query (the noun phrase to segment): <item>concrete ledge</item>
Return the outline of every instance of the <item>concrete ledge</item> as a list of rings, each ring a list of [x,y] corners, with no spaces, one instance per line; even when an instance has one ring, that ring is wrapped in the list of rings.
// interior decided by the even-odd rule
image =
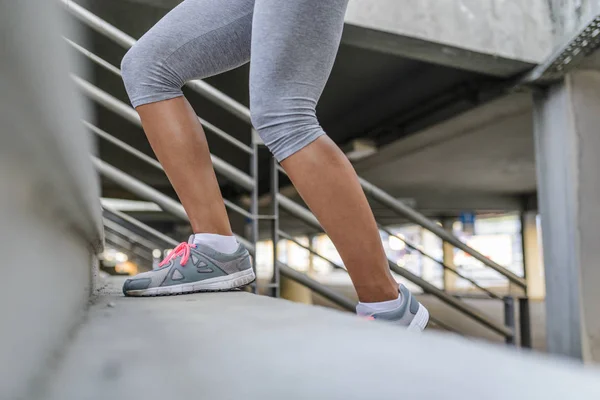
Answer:
[[[531,69],[536,65],[532,62],[509,58],[472,50],[457,45],[451,45],[407,35],[402,35],[350,24],[346,24],[342,40],[343,43],[360,48],[368,49],[416,60],[460,69],[500,77],[510,77]]]
[[[346,22],[353,25],[448,46],[459,48],[493,56],[533,63],[539,63],[549,54],[553,46],[552,23],[548,4],[546,0],[532,0],[528,1],[512,0],[459,0],[455,1],[439,0],[409,0],[400,2],[396,0],[354,0],[349,3]]]
[[[595,370],[587,371],[577,365],[533,355],[524,354],[451,336],[410,334],[394,326],[361,320],[349,314],[262,297],[240,292],[142,299],[126,298],[119,294],[118,284],[97,300],[91,309],[89,319],[76,338],[47,399],[65,400],[118,399],[183,399],[194,398],[217,399],[436,399],[444,398],[487,399],[571,398],[596,400],[600,395],[600,381]]]

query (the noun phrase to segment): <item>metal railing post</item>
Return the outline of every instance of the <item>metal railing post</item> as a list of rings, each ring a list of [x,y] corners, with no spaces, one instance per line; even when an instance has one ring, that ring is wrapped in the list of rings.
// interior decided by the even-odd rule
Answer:
[[[271,180],[270,184],[271,206],[271,213],[272,217],[271,221],[271,230],[273,246],[273,266],[274,266],[272,282],[273,288],[273,293],[274,297],[280,297],[281,287],[280,272],[280,268],[278,260],[279,225],[279,211],[278,196],[279,189],[278,168],[278,164],[275,158],[271,156],[270,159],[270,170]]]
[[[252,146],[252,153],[250,161],[250,169],[253,182],[253,187],[251,193],[251,211],[252,217],[250,222],[251,224],[251,240],[255,247],[255,249],[260,239],[259,236],[259,229],[260,219],[258,218],[259,214],[259,162],[258,145],[256,141],[256,133],[252,130],[251,136]],[[253,256],[253,268],[256,275],[257,273],[257,262],[258,264],[256,253]],[[258,277],[252,285],[252,289],[253,293],[258,293]]]
[[[520,346],[523,348],[532,348],[532,340],[531,327],[529,299],[524,297],[518,299],[519,305],[519,316],[520,338]]]
[[[252,133],[252,141],[253,155],[251,168],[254,180],[254,189],[252,193],[253,211],[256,214],[253,222],[253,234],[257,241],[259,241],[261,220],[269,223],[270,232],[270,236],[272,243],[272,256],[273,274],[270,280],[267,290],[270,296],[276,297],[280,297],[280,270],[279,266],[277,245],[279,241],[278,193],[279,189],[278,180],[278,165],[276,161],[270,154],[269,171],[270,178],[269,183],[269,191],[270,201],[269,214],[263,215],[259,214],[258,198],[260,190],[260,173],[259,169],[261,154],[269,151],[258,134],[253,128]]]
[[[514,298],[510,296],[506,296],[503,298],[504,310],[504,320],[505,326],[513,332],[513,335],[506,335],[506,344],[515,345],[515,334],[514,336],[515,328],[515,313]]]

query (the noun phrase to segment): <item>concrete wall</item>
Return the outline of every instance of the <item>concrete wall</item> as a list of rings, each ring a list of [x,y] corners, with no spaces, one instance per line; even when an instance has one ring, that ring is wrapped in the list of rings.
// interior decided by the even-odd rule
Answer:
[[[600,0],[546,0],[549,6],[551,19],[553,24],[553,31],[556,41],[560,42],[582,24],[600,12]]]
[[[543,60],[552,49],[552,29],[547,0],[422,0],[352,0],[349,5],[345,22],[364,27],[412,37],[487,54],[537,63]]]
[[[66,23],[57,2],[40,2],[32,0],[0,1],[0,37],[4,38],[0,51],[0,253],[2,257],[2,289],[0,293],[0,315],[2,319],[0,333],[0,399],[33,399],[41,389],[44,379],[52,370],[51,362],[57,356],[73,330],[81,320],[92,288],[92,267],[94,254],[101,248],[102,238],[98,193],[98,180],[89,160],[91,142],[78,120],[84,112],[81,99],[76,94],[68,75],[70,66],[66,56],[66,48],[60,36]]]

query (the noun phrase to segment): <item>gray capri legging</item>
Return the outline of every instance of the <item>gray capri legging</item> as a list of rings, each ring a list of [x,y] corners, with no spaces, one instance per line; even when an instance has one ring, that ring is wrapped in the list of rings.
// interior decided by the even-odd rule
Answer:
[[[316,119],[315,109],[331,71],[340,42],[348,0],[185,0],[172,10],[153,27],[131,48],[122,61],[123,80],[133,107],[183,96],[181,89],[186,81],[205,78],[233,69],[250,61],[250,106],[253,125],[276,158],[281,161],[308,145],[325,133]]]

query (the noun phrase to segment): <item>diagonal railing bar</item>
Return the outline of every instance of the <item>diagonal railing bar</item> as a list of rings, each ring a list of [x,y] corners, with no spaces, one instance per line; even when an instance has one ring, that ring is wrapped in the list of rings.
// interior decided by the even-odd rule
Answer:
[[[333,261],[317,252],[313,249],[309,247],[304,245],[295,239],[294,237],[283,231],[279,230],[278,232],[280,237],[287,240],[304,249],[313,255],[325,261],[330,264],[333,268],[342,270],[346,271],[346,269]]]
[[[356,302],[351,300],[340,294],[330,289],[326,286],[298,271],[278,261],[279,268],[282,275],[297,282],[305,286],[324,297],[336,304],[351,312],[355,312],[356,308]]]
[[[448,266],[443,262],[430,255],[424,251],[414,244],[408,241],[404,238],[400,236],[395,234],[389,229],[378,223],[379,229],[391,236],[396,238],[403,242],[406,246],[415,251],[416,251],[424,257],[440,265],[443,269],[452,273],[464,280],[470,283],[475,287],[479,289],[484,292],[492,298],[499,300],[503,299],[495,293],[484,287],[480,285],[474,280],[470,278],[465,276],[455,269]]]
[[[84,120],[81,120],[85,127],[101,138],[115,145],[128,153],[138,159],[146,163],[159,170],[164,171],[162,165],[158,161],[132,146],[90,123]]]
[[[132,107],[124,103],[81,78],[75,76],[74,80],[83,92],[87,96],[141,128],[141,122],[138,114]],[[219,158],[211,154],[211,160],[216,171],[236,183],[248,190],[252,190],[255,186],[252,177]]]
[[[126,240],[129,241],[133,240],[140,245],[150,252],[160,246],[156,243],[148,240],[136,234],[130,230],[125,228],[121,225],[116,222],[109,219],[110,218],[103,217],[103,223],[105,227],[115,233],[122,237]]]
[[[141,251],[141,248],[133,246],[131,242],[126,240],[112,232],[110,229],[106,229],[105,234],[105,240],[112,245],[117,246],[121,249],[131,254],[141,258],[147,261],[152,262],[152,258],[151,253]]]
[[[165,171],[162,166],[158,161],[133,147],[86,121],[83,121],[84,125],[93,132],[104,139],[110,142],[153,167],[163,172]],[[225,206],[247,218],[253,218],[252,214],[246,210],[232,202],[226,199],[223,199]]]
[[[126,239],[118,232],[110,226],[104,224],[105,232],[107,239],[112,241],[112,243],[118,244],[129,252],[146,260],[152,261],[152,255],[151,251],[146,248],[136,240],[132,240],[131,238]]]
[[[176,247],[179,243],[175,240],[148,226],[131,216],[122,212],[107,206],[103,205],[102,207],[105,214],[111,215],[140,230],[145,232],[155,239],[161,242],[166,244],[171,247]]]
[[[92,61],[110,72],[122,78],[121,71],[117,67],[98,56],[71,40],[63,36],[63,38],[66,42],[77,51]]]
[[[136,254],[129,249],[118,243],[118,239],[117,241],[113,241],[111,237],[105,237],[105,239],[106,243],[118,250],[124,253],[128,253],[131,255],[135,256],[135,257],[148,262],[152,262],[152,260],[148,257],[137,254]]]

